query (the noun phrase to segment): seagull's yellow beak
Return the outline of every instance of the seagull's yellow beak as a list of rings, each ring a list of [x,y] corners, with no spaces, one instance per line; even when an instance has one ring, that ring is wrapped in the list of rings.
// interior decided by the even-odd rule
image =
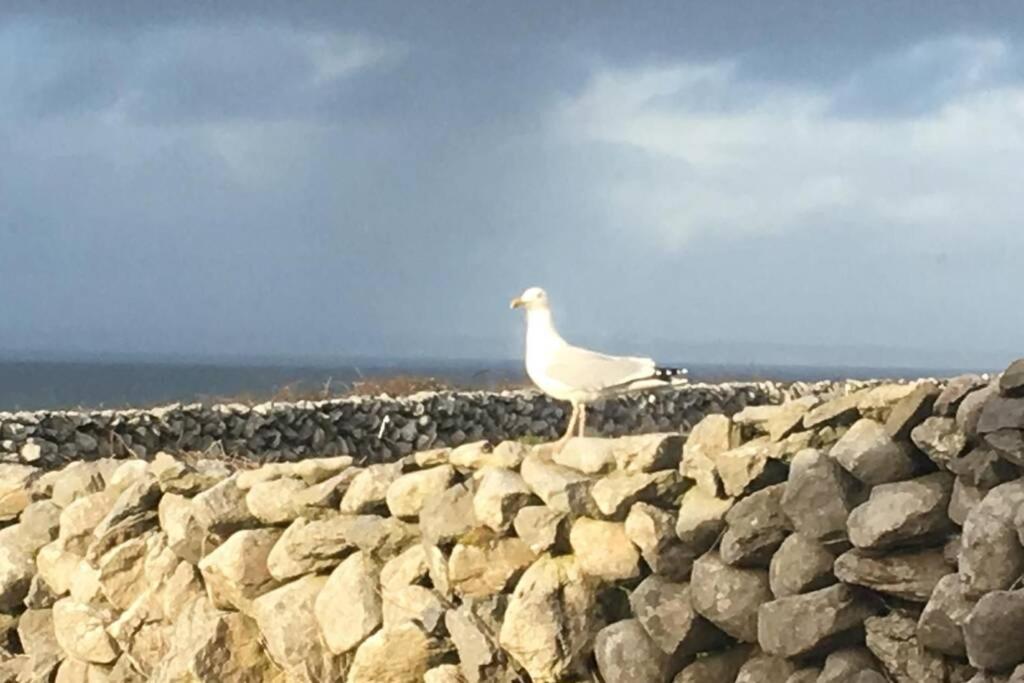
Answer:
[[[510,303],[510,309],[518,308],[524,305],[524,303],[521,298],[517,297],[512,299]]]

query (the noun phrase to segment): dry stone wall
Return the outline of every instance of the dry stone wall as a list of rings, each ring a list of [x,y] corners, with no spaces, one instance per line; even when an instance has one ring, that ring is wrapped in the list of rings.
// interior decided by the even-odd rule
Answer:
[[[492,443],[525,437],[548,439],[563,433],[568,416],[565,405],[532,391],[512,392],[425,393],[399,398],[383,396],[293,403],[176,405],[146,410],[0,412],[0,461],[53,467],[81,459],[124,456],[147,457],[161,451],[174,453],[211,451],[255,459],[290,461],[312,456],[350,455],[378,462],[393,460],[415,451],[485,440]],[[746,406],[780,403],[788,397],[843,392],[866,385],[862,382],[832,382],[784,384],[762,382],[685,386],[681,390],[624,397],[592,406],[587,415],[590,432],[607,437],[663,431],[687,431],[708,413],[733,414]]]
[[[0,467],[0,681],[184,681],[414,683],[601,681],[605,683],[873,683],[1024,683],[1024,361],[993,380],[971,376],[940,383],[881,384],[828,396],[810,395],[703,417],[686,436],[676,432],[570,440],[562,449],[507,440],[416,451],[388,462],[362,464],[346,454],[239,468],[239,462],[160,453],[149,459],[79,461],[53,471],[18,463]]]

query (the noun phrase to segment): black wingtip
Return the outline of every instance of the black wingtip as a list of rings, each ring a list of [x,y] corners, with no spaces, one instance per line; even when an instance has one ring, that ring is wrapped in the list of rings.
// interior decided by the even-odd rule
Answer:
[[[668,381],[688,376],[688,371],[684,368],[677,368],[655,367],[654,378],[659,380]]]

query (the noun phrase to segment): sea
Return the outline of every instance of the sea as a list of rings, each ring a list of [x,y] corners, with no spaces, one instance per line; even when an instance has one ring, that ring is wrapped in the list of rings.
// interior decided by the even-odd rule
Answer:
[[[370,387],[393,389],[397,387],[442,385],[465,389],[492,390],[529,385],[521,361],[485,360],[360,359],[325,363],[150,361],[0,360],[0,411],[85,408],[90,409],[157,406],[178,402],[257,402],[269,399],[317,398],[342,395]],[[950,377],[972,369],[951,369],[733,364],[692,364],[687,365],[692,382],[763,380],[796,381],[843,379]],[[432,381],[401,382],[401,378]]]

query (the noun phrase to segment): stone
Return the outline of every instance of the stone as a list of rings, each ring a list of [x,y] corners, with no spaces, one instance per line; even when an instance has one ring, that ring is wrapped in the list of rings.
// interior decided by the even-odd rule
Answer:
[[[53,476],[51,500],[61,508],[65,508],[75,500],[86,495],[101,491],[106,485],[102,463],[95,461],[77,461],[71,463],[62,469],[42,476]]]
[[[57,594],[41,576],[37,574],[33,577],[27,594],[24,600],[25,607],[29,609],[49,609],[61,596]]]
[[[356,552],[344,560],[330,575],[315,600],[314,613],[326,646],[333,654],[343,654],[353,650],[382,625],[383,605],[379,587],[381,566],[365,553]]]
[[[998,385],[1000,394],[1004,396],[1015,397],[1024,396],[1024,359],[1015,359],[999,377]]]
[[[808,593],[781,598],[764,604],[759,608],[757,620],[758,643],[767,654],[783,657],[795,657],[824,652],[836,643],[857,635],[854,631],[863,625],[864,620],[878,612],[880,605],[865,592],[840,584]]]
[[[509,529],[519,511],[530,503],[533,498],[533,493],[519,474],[509,469],[493,467],[481,468],[476,492],[473,497],[473,506],[475,518],[496,532],[503,533]]]
[[[866,672],[873,672],[880,673],[878,663],[870,651],[863,647],[858,646],[839,649],[829,654],[825,659],[817,683],[855,683],[857,675]]]
[[[951,462],[959,457],[967,446],[967,437],[957,426],[953,418],[932,416],[913,429],[911,436],[913,443],[937,465],[941,468],[948,469]]]
[[[186,463],[165,452],[158,452],[148,466],[148,473],[155,477],[163,493],[172,493],[185,496],[191,496],[211,487],[217,483],[217,479],[205,475]]]
[[[834,555],[819,542],[800,533],[795,533],[786,538],[771,559],[769,567],[769,584],[773,595],[777,598],[787,597],[816,590],[835,583],[836,579],[833,574]]]
[[[718,455],[738,446],[740,442],[740,433],[728,416],[717,414],[710,414],[701,419],[692,429],[683,447],[682,458],[680,465],[680,474],[694,480],[701,489],[709,496],[718,496],[720,487],[715,470],[715,462]]]
[[[971,486],[989,489],[999,484],[1017,478],[1020,474],[1019,470],[1007,461],[1000,457],[996,451],[990,448],[982,446],[973,449],[964,456],[950,462],[947,468],[965,483]]]
[[[995,487],[988,492],[980,503],[971,510],[964,522],[959,559],[959,573],[963,578],[969,594],[976,597],[992,591],[1009,589],[1024,572],[1024,547],[1021,543],[1014,524],[1014,516],[1024,504],[1024,479],[1018,479]]]
[[[629,540],[623,523],[596,520],[584,517],[577,520],[572,526],[570,533],[570,544],[579,564],[579,569],[588,575],[604,581],[617,581],[633,578],[639,575],[640,554]]]
[[[19,548],[17,543],[13,541],[0,543],[0,612],[13,612],[23,601],[27,596],[33,577],[38,571],[32,555]]]
[[[691,656],[723,645],[727,639],[725,635],[693,610],[691,603],[691,590],[689,584],[672,582],[660,576],[653,575],[643,580],[630,595],[629,600],[632,612],[652,640],[665,655],[670,655],[677,659]]]
[[[905,480],[913,476],[917,470],[917,464],[908,445],[894,440],[881,423],[865,418],[854,423],[832,448],[829,455],[858,480],[870,486]]]
[[[689,577],[693,562],[697,554],[681,542],[675,534],[676,518],[674,514],[646,503],[636,503],[631,508],[625,520],[625,529],[627,537],[640,551],[643,558],[652,571],[672,580],[684,580]]]
[[[455,470],[449,464],[402,475],[393,481],[387,490],[386,499],[388,508],[393,516],[407,520],[416,519],[427,501],[441,495],[449,488],[455,477]]]
[[[381,512],[387,509],[387,492],[390,487],[402,474],[402,467],[401,463],[373,464],[365,468],[356,476],[352,480],[341,501],[340,507],[341,513],[352,514],[365,514]]]
[[[151,532],[149,534],[132,539],[118,545],[100,557],[96,567],[95,578],[99,589],[105,599],[118,610],[126,610],[146,589],[146,559],[151,550],[156,550],[157,541],[162,541],[158,534]],[[151,540],[155,542],[151,549]]]
[[[893,683],[945,683],[947,671],[946,666],[941,655],[929,651],[922,646],[916,635],[916,619],[909,615],[896,611],[887,615],[871,617],[865,621],[865,641],[868,649],[881,663]]]
[[[977,432],[982,435],[1001,430],[1017,430],[1024,429],[1024,398],[1013,398],[995,395],[989,397],[985,402],[981,410],[977,425]]]
[[[462,673],[467,683],[488,683],[492,681],[502,681],[510,683],[519,679],[497,642],[502,620],[507,604],[505,596],[496,596],[483,601],[469,601],[456,608],[448,610],[445,615],[445,626],[458,653]]]
[[[786,683],[791,675],[795,673],[798,665],[786,659],[762,653],[756,653],[747,660],[740,668],[735,679],[735,683]]]
[[[330,457],[304,459],[297,462],[271,463],[264,464],[256,469],[245,471],[238,474],[237,481],[239,488],[248,490],[257,483],[282,478],[294,478],[302,480],[307,486],[312,486],[330,479],[351,468],[354,461],[351,456],[334,456]]]
[[[688,665],[673,679],[673,683],[691,683],[734,682],[741,668],[751,657],[754,650],[753,646],[740,644],[733,646],[723,651],[710,653]]]
[[[194,514],[193,501],[178,494],[168,493],[161,498],[158,510],[158,519],[161,529],[167,534],[169,547],[179,558],[196,565],[207,554],[213,550],[223,542],[224,536],[210,531],[201,524]]]
[[[417,584],[427,578],[429,571],[426,549],[423,545],[418,544],[412,546],[383,565],[380,574],[380,583],[383,590],[390,591],[409,585]]]
[[[598,480],[591,489],[591,496],[601,514],[612,519],[622,519],[635,502],[656,502],[660,500],[672,500],[680,489],[679,475],[674,471],[661,471],[652,473],[620,471],[616,471]]]
[[[466,679],[463,676],[458,666],[451,664],[443,664],[432,668],[425,672],[423,676],[423,683],[466,683]]]
[[[438,595],[434,590],[419,585],[409,585],[394,591],[385,592],[382,597],[383,625],[385,629],[410,621],[415,622],[429,633],[436,635],[443,623],[446,607]]]
[[[522,574],[536,559],[536,555],[525,542],[518,538],[496,538],[474,545],[456,544],[452,550],[448,565],[448,575],[451,586],[455,593],[463,597],[483,597],[502,592]]]
[[[722,485],[722,489],[726,496],[735,497],[741,496],[749,489],[759,488],[756,484],[767,479],[769,483],[774,483],[769,461],[778,454],[778,444],[771,443],[766,436],[749,442],[719,454],[715,460],[715,471]]]
[[[440,662],[446,651],[443,642],[432,637],[414,622],[405,622],[395,627],[380,630],[361,644],[354,656],[346,681],[350,683],[409,683],[422,681],[426,672]]]
[[[527,506],[520,509],[516,515],[513,524],[516,535],[526,542],[534,553],[539,554],[550,551],[568,548],[569,525],[568,516],[564,513],[554,511],[544,506]]]
[[[80,555],[84,555],[89,547],[95,539],[93,532],[97,526],[106,516],[116,501],[119,494],[116,490],[106,489],[99,492],[86,495],[77,499],[63,509],[60,518],[60,529],[57,538],[63,541],[65,550]]]
[[[831,458],[814,449],[807,449],[798,453],[793,458],[781,502],[782,510],[791,521],[793,528],[808,537],[827,543],[842,542],[846,540],[846,524],[849,514],[862,499],[860,484]]]
[[[277,587],[278,583],[269,572],[267,561],[271,550],[283,533],[276,529],[257,529],[236,531],[219,547],[201,560],[198,566],[213,605],[219,609],[233,609],[245,612],[250,611],[252,600]]]
[[[990,398],[997,395],[997,385],[991,384],[970,393],[962,400],[955,417],[957,424],[963,432],[973,439],[978,436],[978,425],[982,410]]]
[[[929,599],[935,587],[942,578],[956,571],[946,562],[942,547],[893,552],[875,557],[856,549],[847,552],[837,558],[834,567],[835,576],[844,583],[866,587],[881,593],[912,602],[924,603]]]
[[[297,680],[312,683],[325,680],[337,680],[342,677],[345,660],[326,652],[320,644],[318,622],[315,604],[328,579],[317,575],[308,575],[279,587],[255,599],[252,604],[252,615],[258,626],[268,654],[283,670]]]
[[[818,403],[818,398],[809,396],[798,399],[788,400],[780,405],[768,405],[748,406],[733,416],[733,420],[737,425],[757,427],[761,432],[768,434],[771,440],[777,442],[788,436],[802,424],[803,416]]]
[[[248,490],[245,496],[246,505],[251,514],[263,524],[272,525],[286,525],[301,516],[309,517],[324,516],[329,512],[325,509],[320,511],[306,510],[298,501],[298,496],[309,487],[299,478],[284,477],[254,483]]]
[[[994,450],[998,455],[1017,466],[1024,466],[1024,432],[1017,429],[1000,429],[983,435],[983,439],[985,444]]]
[[[499,639],[500,645],[536,682],[557,680],[578,669],[589,654],[589,647],[599,625],[595,614],[596,586],[593,579],[583,572],[576,558],[569,556],[540,558],[527,570],[516,585],[501,625]]]
[[[860,549],[881,549],[895,547],[913,542],[917,543],[931,539],[940,539],[953,530],[947,514],[954,479],[948,473],[938,472],[910,480],[876,486],[872,490],[868,501],[853,510],[848,519],[848,532],[851,543]]]
[[[694,564],[691,581],[691,594],[694,610],[727,634],[743,642],[756,643],[758,610],[761,605],[772,600],[767,571],[759,569],[738,568],[726,564],[716,552],[709,552],[698,559]]]
[[[727,528],[721,540],[720,557],[730,565],[767,567],[772,556],[792,530],[792,526],[781,505],[786,488],[786,484],[778,484],[758,491],[737,502],[726,515]]]
[[[440,465],[450,464],[450,458],[451,448],[443,447],[423,451],[419,451],[414,454],[414,461],[417,467],[423,468],[432,467]]]
[[[71,577],[82,558],[78,555],[66,551],[64,542],[59,539],[42,547],[36,557],[36,567],[40,576],[50,587],[53,592],[59,596],[67,594],[70,588]],[[2,562],[2,555],[0,555],[0,562]],[[0,576],[4,571],[0,569]],[[27,562],[24,566],[28,566]]]
[[[552,460],[558,465],[570,468],[589,475],[601,474],[609,472],[615,469],[616,463],[614,455],[615,440],[596,437],[571,437],[562,448],[552,454]]]
[[[448,459],[451,464],[462,469],[476,470],[488,467],[497,467],[511,469],[517,469],[531,449],[528,445],[513,441],[504,441],[493,447],[486,441],[478,441],[462,445],[450,451]]]
[[[271,576],[280,581],[286,581],[307,573],[331,569],[339,564],[343,557],[358,549],[370,554],[380,561],[386,561],[400,554],[418,540],[415,527],[393,518],[383,518],[372,515],[343,515],[327,519],[307,521],[301,517],[288,527],[268,555],[267,563]]]
[[[940,394],[939,388],[931,382],[925,382],[914,388],[912,392],[897,403],[893,408],[885,423],[885,430],[894,440],[905,441],[919,424],[931,415],[933,407]]]
[[[221,482],[191,498],[192,516],[203,530],[211,534],[226,536],[238,530],[259,526],[259,521],[250,511],[246,502],[246,491],[238,486],[236,476]]]
[[[559,512],[577,514],[586,514],[593,504],[590,497],[591,478],[580,472],[557,464],[546,459],[541,455],[535,452],[528,455],[523,461],[520,474],[527,485],[550,509]]]
[[[595,639],[594,649],[598,670],[606,683],[660,683],[672,675],[668,656],[659,649],[636,619],[628,619],[607,626],[599,631]]]
[[[971,510],[978,505],[991,488],[981,488],[970,485],[961,477],[957,477],[954,481],[950,502],[947,512],[951,520],[959,526],[963,526]]]
[[[978,374],[965,374],[951,379],[947,382],[934,404],[933,410],[936,415],[947,417],[954,417],[962,401],[972,392],[985,386],[985,380]]]
[[[676,533],[681,542],[697,554],[707,551],[716,542],[726,526],[725,517],[736,501],[730,498],[723,499],[706,493],[703,489],[696,487],[687,491],[681,498],[677,519]]]
[[[1024,590],[994,591],[981,597],[971,611],[964,623],[964,639],[968,660],[975,668],[998,671],[1007,671],[1024,661],[1024,650],[1021,646],[1020,634],[1024,632]]]
[[[920,643],[925,647],[952,657],[966,658],[966,651],[963,627],[976,602],[968,596],[966,588],[960,576],[954,573],[942,577],[937,583],[918,621],[916,633]]]
[[[32,502],[31,489],[32,482],[42,474],[42,470],[32,466],[0,463],[0,522],[14,520]]]
[[[785,683],[816,683],[821,670],[816,667],[805,667],[796,671],[787,678]]]
[[[420,532],[425,542],[436,545],[447,545],[455,542],[465,535],[482,525],[475,515],[474,508],[474,492],[465,482],[453,486],[425,504],[420,512],[419,521]]]
[[[61,508],[48,500],[40,500],[31,503],[21,512],[17,526],[17,541],[20,548],[33,555],[44,545],[56,539],[59,531]]]
[[[614,440],[615,446],[614,454],[617,469],[629,472],[652,472],[661,470],[676,469],[680,466],[684,441],[680,434],[673,432],[649,433],[624,436]]]
[[[819,427],[841,425],[847,425],[853,422],[859,416],[860,412],[858,405],[863,396],[860,392],[853,392],[826,401],[810,411],[803,418],[804,429],[811,430]]]
[[[96,605],[79,604],[70,598],[64,598],[55,602],[52,612],[54,631],[58,642],[63,650],[72,656],[83,661],[104,664],[112,663],[119,654],[119,647],[105,630],[114,620],[116,615],[113,610]]]
[[[18,683],[34,683],[38,681],[48,681],[60,661],[66,656],[56,638],[51,609],[29,610],[22,614],[18,621],[17,631],[18,639],[27,657],[24,668],[21,672],[22,677],[16,679]]]

